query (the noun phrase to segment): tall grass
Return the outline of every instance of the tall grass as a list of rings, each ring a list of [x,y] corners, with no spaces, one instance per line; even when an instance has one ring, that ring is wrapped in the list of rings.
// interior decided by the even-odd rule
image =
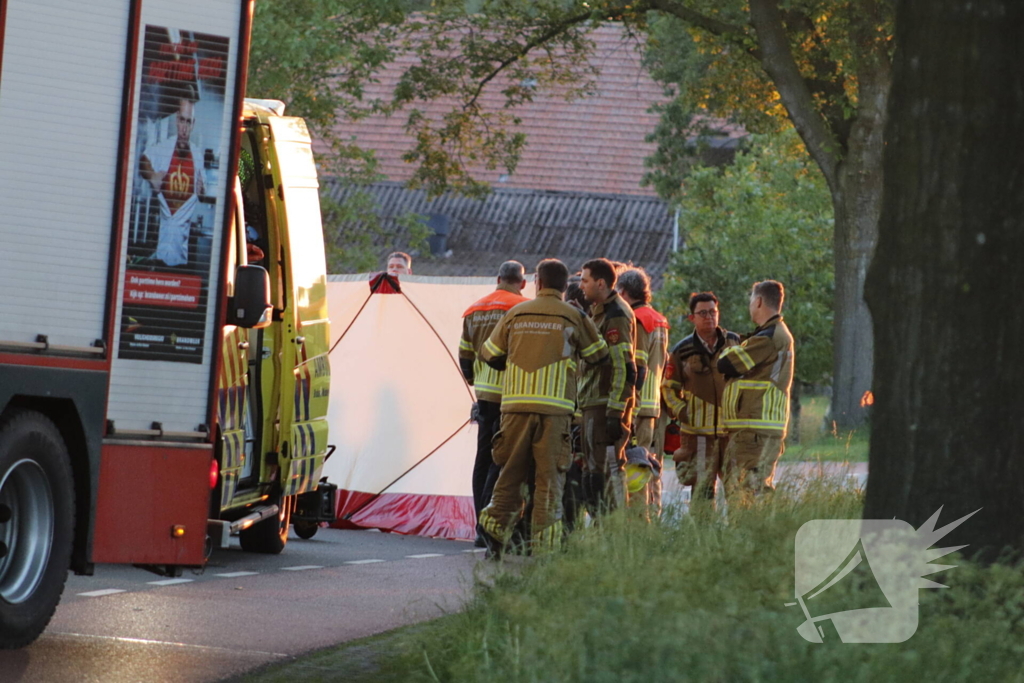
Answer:
[[[564,552],[507,569],[483,566],[475,597],[466,610],[402,637],[379,673],[389,680],[428,681],[569,681],[573,682],[734,681],[1024,680],[1024,579],[1019,567],[964,565],[935,578],[952,588],[921,591],[920,628],[907,643],[887,645],[810,644],[794,630],[804,619],[798,607],[783,606],[794,599],[794,537],[801,524],[812,519],[859,518],[862,506],[860,494],[828,481],[809,481],[745,507],[733,506],[724,520],[719,514],[681,515],[670,509],[661,522],[648,524],[620,513],[573,537]]]

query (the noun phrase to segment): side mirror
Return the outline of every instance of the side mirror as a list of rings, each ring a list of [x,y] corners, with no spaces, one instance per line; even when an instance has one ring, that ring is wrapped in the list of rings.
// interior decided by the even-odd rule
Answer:
[[[228,299],[227,323],[244,328],[262,328],[271,324],[273,307],[270,301],[270,282],[268,273],[263,267],[252,265],[238,266],[235,273],[234,296]]]

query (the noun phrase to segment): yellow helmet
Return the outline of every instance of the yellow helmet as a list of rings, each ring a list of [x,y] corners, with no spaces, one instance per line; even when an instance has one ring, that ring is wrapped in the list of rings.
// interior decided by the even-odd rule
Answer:
[[[652,467],[631,463],[625,466],[625,474],[627,490],[631,493],[637,493],[643,490],[646,485],[653,477]]]

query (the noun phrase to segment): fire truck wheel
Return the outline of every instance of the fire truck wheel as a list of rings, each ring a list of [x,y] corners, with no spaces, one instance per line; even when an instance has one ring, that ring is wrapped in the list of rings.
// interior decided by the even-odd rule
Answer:
[[[317,532],[319,528],[319,524],[315,522],[305,521],[298,521],[294,523],[294,529],[296,534],[299,538],[307,540],[313,537]]]
[[[26,646],[38,637],[51,619],[63,591],[69,567],[74,525],[74,486],[68,451],[61,434],[50,419],[34,411],[17,411],[0,421],[0,648],[8,649]]]
[[[287,496],[278,500],[279,512],[277,516],[268,518],[239,533],[239,541],[243,551],[267,554],[280,554],[287,543],[291,514],[295,501],[295,496]]]

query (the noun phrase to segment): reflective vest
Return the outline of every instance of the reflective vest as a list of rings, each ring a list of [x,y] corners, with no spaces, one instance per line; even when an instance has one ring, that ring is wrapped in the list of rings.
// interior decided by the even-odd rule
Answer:
[[[459,348],[460,362],[465,366],[466,362],[472,363],[472,373],[463,368],[468,382],[473,385],[478,399],[497,403],[501,401],[503,373],[491,367],[478,358],[483,345],[505,313],[514,306],[527,300],[515,286],[500,284],[496,290],[471,305],[463,314],[463,328]]]

